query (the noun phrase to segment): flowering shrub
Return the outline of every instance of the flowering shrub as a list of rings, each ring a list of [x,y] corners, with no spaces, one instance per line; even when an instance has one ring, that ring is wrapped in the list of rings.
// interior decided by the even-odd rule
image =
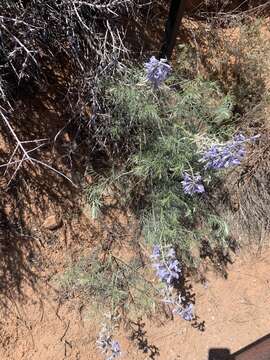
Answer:
[[[207,205],[207,198],[202,208],[199,196],[186,196],[205,192],[200,172],[204,166],[199,162],[200,155],[196,139],[199,134],[199,126],[203,121],[203,135],[209,144],[208,132],[212,134],[216,125],[216,117],[223,113],[230,114],[231,101],[224,101],[224,96],[216,84],[205,82],[202,78],[183,83],[181,92],[166,88],[157,94],[152,87],[146,86],[142,81],[143,74],[137,69],[131,69],[126,73],[119,80],[110,82],[105,93],[106,103],[110,105],[109,125],[100,127],[97,134],[105,134],[100,143],[106,144],[113,143],[113,149],[108,152],[112,158],[113,167],[102,173],[91,169],[89,173],[94,180],[93,184],[87,188],[87,195],[92,209],[98,206],[100,210],[103,205],[103,194],[114,189],[114,194],[122,206],[131,206],[140,203],[145,205],[140,214],[145,241],[151,245],[156,244],[158,239],[159,243],[175,246],[179,249],[183,263],[194,266],[194,261],[192,249],[196,244],[199,248],[205,235],[212,243],[213,247],[224,246],[227,234],[226,227],[217,215],[213,215],[211,207]],[[173,281],[170,272],[174,275],[173,270],[162,265],[156,265],[157,271],[164,281]],[[154,67],[159,65],[161,61],[153,59],[147,63],[150,73],[152,63]],[[199,223],[203,224],[203,231],[195,224]],[[118,166],[120,157],[124,166]]]
[[[149,62],[145,63],[145,67],[147,75],[146,76],[148,81],[151,82],[154,88],[158,88],[168,77],[171,71],[171,67],[170,65],[166,63],[166,59],[161,59],[159,60],[152,56],[149,61]]]
[[[204,193],[205,191],[205,189],[201,181],[202,181],[202,178],[198,173],[194,175],[192,173],[191,175],[186,172],[185,172],[183,176],[184,176],[184,180],[181,182],[183,186],[183,189],[184,193],[191,195],[192,195],[195,193]]]
[[[126,152],[125,166],[118,169],[116,165],[102,177],[93,171],[92,177],[98,179],[98,184],[91,184],[89,191],[92,205],[98,194],[97,204],[102,204],[102,195],[114,189],[114,194],[121,205],[145,204],[140,216],[145,241],[154,246],[151,257],[156,274],[161,283],[162,294],[158,294],[174,313],[187,321],[197,320],[194,314],[194,306],[187,293],[181,287],[185,281],[183,277],[184,269],[189,267],[196,268],[198,263],[193,250],[195,246],[201,251],[203,242],[207,242],[214,253],[227,248],[228,230],[224,221],[214,213],[212,207],[205,196],[203,207],[199,196],[187,196],[185,195],[203,194],[205,190],[202,175],[207,182],[207,170],[220,169],[239,164],[245,155],[245,144],[254,138],[247,138],[240,134],[231,141],[214,145],[201,156],[198,146],[200,138],[204,137],[208,145],[220,119],[231,117],[232,101],[228,96],[224,96],[216,84],[205,82],[201,79],[192,81],[183,85],[180,92],[164,87],[164,91],[154,92],[167,78],[172,69],[164,59],[158,60],[153,56],[145,65],[148,80],[153,86],[145,86],[140,72],[133,69],[118,82],[112,82],[106,93],[106,101],[111,105],[110,126],[101,128],[109,131],[104,139],[113,139],[116,148],[123,149],[119,154]],[[119,282],[119,288],[121,296],[129,283],[125,279],[132,279],[131,283],[135,283],[131,273],[125,271]],[[127,304],[127,295],[120,304]],[[176,250],[181,256],[181,264],[177,257]],[[220,134],[226,134],[226,129],[221,129]],[[93,193],[100,185],[100,191]],[[119,155],[117,159],[119,165]]]

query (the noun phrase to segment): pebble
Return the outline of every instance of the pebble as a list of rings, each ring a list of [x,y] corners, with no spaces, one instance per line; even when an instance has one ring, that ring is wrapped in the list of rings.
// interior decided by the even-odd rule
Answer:
[[[43,224],[43,228],[50,230],[55,230],[61,227],[63,223],[61,218],[55,215],[49,215],[45,220]]]

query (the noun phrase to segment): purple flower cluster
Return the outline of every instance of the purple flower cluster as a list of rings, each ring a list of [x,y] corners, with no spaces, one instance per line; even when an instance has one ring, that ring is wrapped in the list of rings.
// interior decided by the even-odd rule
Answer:
[[[151,82],[154,87],[154,88],[158,88],[161,84],[161,83],[165,81],[169,75],[171,71],[171,67],[166,61],[166,59],[161,59],[159,60],[152,56],[149,61],[145,63],[146,75],[148,81]]]
[[[111,343],[111,350],[112,354],[111,355],[108,359],[109,360],[115,359],[115,358],[120,356],[121,354],[120,345],[118,341],[113,340]]]
[[[204,154],[200,161],[205,163],[205,169],[222,169],[231,167],[237,165],[239,165],[244,158],[246,154],[245,143],[249,141],[254,141],[259,136],[255,136],[250,138],[246,138],[241,133],[235,136],[233,140],[225,144],[215,144],[210,147]]]
[[[118,341],[112,340],[112,336],[109,330],[105,325],[100,332],[99,337],[97,341],[97,345],[100,350],[104,353],[106,354],[106,360],[111,360],[115,359],[121,355],[120,345]]]
[[[184,178],[182,182],[183,188],[184,193],[191,195],[192,195],[195,193],[204,193],[205,191],[204,185],[202,183],[202,178],[198,173],[194,175],[193,174],[191,175],[186,172],[183,175]]]
[[[176,308],[172,311],[174,312],[180,316],[185,320],[188,321],[192,321],[194,317],[193,309],[193,305],[194,304],[190,303],[184,306],[179,304],[175,304],[176,306]]]
[[[192,303],[187,303],[185,302],[185,298],[180,295],[177,295],[179,296],[173,294],[173,288],[168,286],[165,290],[165,296],[164,301],[165,303],[173,306],[173,313],[175,313],[181,317],[183,319],[187,321],[192,321],[194,318],[194,307]]]
[[[155,245],[153,249],[153,251],[152,258],[156,261],[153,266],[156,270],[156,273],[160,280],[168,285],[172,284],[174,281],[179,279],[181,272],[181,267],[179,262],[176,258],[175,250],[173,248],[169,248],[169,250],[164,253],[161,252],[160,246],[156,245]]]

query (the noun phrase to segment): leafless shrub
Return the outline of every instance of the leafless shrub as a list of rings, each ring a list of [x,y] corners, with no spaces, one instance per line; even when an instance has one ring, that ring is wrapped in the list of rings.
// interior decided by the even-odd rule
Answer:
[[[58,86],[62,85],[61,89],[66,125],[73,121],[78,121],[79,130],[83,121],[84,126],[89,126],[94,119],[96,111],[99,107],[97,95],[97,82],[105,76],[109,76],[123,67],[121,61],[129,56],[129,48],[126,38],[129,22],[137,20],[143,8],[150,5],[152,1],[142,0],[84,0],[62,0],[58,1],[50,0],[23,0],[15,2],[11,0],[3,0],[0,6],[0,116],[3,130],[11,134],[15,143],[15,149],[8,162],[0,166],[15,166],[14,176],[24,161],[37,163],[42,161],[32,156],[45,143],[35,139],[19,139],[20,127],[12,123],[13,104],[18,98],[18,94],[36,91],[46,92],[50,83],[56,81]],[[25,147],[26,142],[35,144],[30,150]],[[59,131],[52,140],[56,141],[64,128]],[[21,158],[13,158],[20,150]],[[61,80],[59,84],[59,67],[60,63]]]

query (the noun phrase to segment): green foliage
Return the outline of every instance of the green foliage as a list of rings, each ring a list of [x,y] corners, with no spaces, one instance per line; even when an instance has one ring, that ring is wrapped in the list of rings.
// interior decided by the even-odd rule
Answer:
[[[128,263],[110,253],[101,252],[101,249],[97,249],[91,255],[80,260],[78,264],[72,267],[64,273],[60,280],[60,285],[62,292],[67,293],[76,292],[85,297],[102,313],[107,310],[112,314],[119,312],[140,315],[151,312],[155,303],[154,299],[156,290],[143,274],[141,262],[136,258],[131,259]]]
[[[131,71],[124,74],[120,81],[116,82],[103,83],[100,90],[103,95],[103,101],[107,109],[107,113],[102,124],[95,135],[102,142],[113,146],[113,151],[118,154],[124,152],[129,153],[151,139],[149,139],[155,128],[163,120],[160,115],[160,105],[156,94],[151,91],[145,84],[141,74],[137,71]]]
[[[229,95],[225,96],[221,91],[217,84],[217,83],[205,80],[200,77],[192,81],[187,81],[183,86],[183,91],[180,95],[178,110],[181,116],[188,120],[196,118],[198,127],[198,121],[203,121],[211,126],[214,124],[220,125],[224,121],[230,119],[232,115],[233,104],[232,97]]]
[[[85,192],[87,202],[91,205],[91,215],[93,219],[97,218],[100,213],[100,209],[102,208],[102,196],[106,190],[108,184],[108,180],[107,179],[100,176],[98,178],[99,180],[95,179],[96,181],[95,186],[88,187]]]
[[[230,129],[221,126],[232,118],[233,100],[229,95],[224,95],[215,83],[198,78],[192,81],[183,81],[179,91],[173,90],[174,86],[165,86],[157,91],[152,90],[142,79],[138,72],[134,71],[116,82],[111,84],[107,84],[106,100],[111,109],[109,125],[107,131],[114,129],[111,135],[118,148],[124,147],[127,152],[126,159],[122,159],[122,166],[118,166],[118,171],[113,167],[101,181],[97,181],[87,189],[88,199],[92,208],[96,208],[97,204],[102,205],[102,200],[108,189],[113,189],[113,193],[130,204],[141,203],[138,199],[143,199],[143,208],[139,213],[142,222],[145,239],[147,243],[171,244],[177,247],[186,265],[192,265],[195,261],[192,257],[193,247],[200,247],[202,240],[209,242],[214,247],[225,246],[228,233],[225,225],[210,209],[206,196],[191,196],[184,194],[181,182],[184,171],[196,172],[200,171],[203,176],[204,171],[199,161],[200,153],[203,147],[219,137],[224,138],[230,133]]]

